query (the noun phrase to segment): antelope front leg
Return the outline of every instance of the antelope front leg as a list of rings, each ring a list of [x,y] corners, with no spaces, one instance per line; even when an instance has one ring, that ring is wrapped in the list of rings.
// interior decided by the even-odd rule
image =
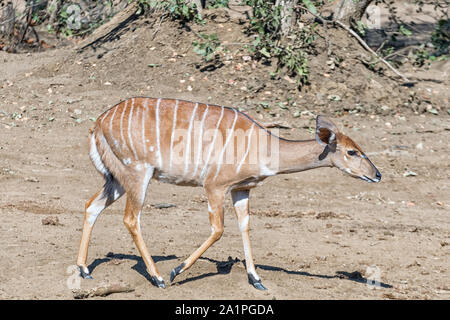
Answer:
[[[249,236],[249,190],[240,190],[238,191],[231,191],[232,199],[238,221],[240,231],[241,231],[243,242],[244,252],[249,282],[251,284],[257,289],[262,290],[268,290],[262,283],[261,279],[256,272],[255,267],[253,260],[252,253]]]
[[[223,206],[225,191],[221,190],[215,190],[210,192],[209,193],[207,189],[208,204],[209,218],[211,226],[211,234],[205,242],[180,265],[172,270],[170,276],[170,281],[172,282],[176,276],[191,267],[196,260],[213,244],[222,236],[224,228],[224,217]]]
[[[161,288],[165,288],[165,284],[163,279],[159,273],[155,264],[150,254],[149,253],[141,233],[140,222],[140,217],[143,201],[135,200],[133,196],[128,195],[127,198],[125,213],[124,218],[124,223],[131,234],[134,241],[138,249],[150,275],[155,285]]]

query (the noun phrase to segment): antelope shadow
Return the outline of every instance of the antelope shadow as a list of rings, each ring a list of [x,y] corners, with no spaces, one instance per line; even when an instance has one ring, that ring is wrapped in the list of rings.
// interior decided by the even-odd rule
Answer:
[[[131,268],[136,271],[143,276],[149,281],[153,284],[153,281],[150,275],[147,271],[144,261],[141,257],[133,254],[118,254],[110,252],[103,258],[98,258],[93,261],[88,267],[91,273],[92,273],[95,268],[104,263],[108,263],[114,259],[123,260],[133,260],[137,263]],[[168,255],[166,256],[152,256],[155,263],[158,263],[159,261],[174,260],[178,259],[178,257],[174,255]]]
[[[256,268],[263,270],[277,272],[281,272],[292,275],[296,275],[326,279],[342,279],[364,284],[374,284],[373,280],[366,278],[358,271],[354,271],[350,272],[346,271],[336,271],[335,275],[316,274],[305,271],[297,271],[285,269],[285,268],[267,265],[255,264]],[[237,258],[233,259],[229,256],[227,261],[220,261],[204,257],[200,257],[199,259],[208,261],[216,265],[217,271],[206,273],[196,276],[187,278],[177,282],[178,286],[186,283],[221,274],[226,274],[230,273],[234,265],[237,264],[242,263],[243,267],[246,268],[245,260],[241,260]],[[392,288],[392,285],[382,282],[376,284],[383,288]]]
[[[267,265],[255,264],[256,268],[267,271],[278,272],[282,272],[291,275],[295,275],[325,279],[340,279],[347,280],[363,284],[373,284],[373,280],[366,278],[358,271],[354,271],[350,272],[346,271],[336,271],[334,275],[320,274],[311,273],[306,271],[300,271],[290,270],[280,267]],[[224,261],[220,261],[205,257],[200,257],[199,260],[203,260],[215,264],[217,272],[210,272],[187,278],[176,282],[177,285],[182,285],[194,281],[222,274],[228,274],[232,271],[233,266],[242,263],[243,267],[246,268],[245,260],[241,260],[237,258],[233,259],[230,257]],[[106,258],[96,258],[89,266],[89,270],[92,272],[98,266],[104,263],[108,263],[114,259],[123,260],[133,260],[137,262],[132,268],[147,279],[149,282],[153,283],[151,277],[148,273],[143,259],[139,256],[132,254],[116,254],[111,252],[106,255]],[[160,261],[175,260],[180,259],[175,255],[168,255],[166,256],[151,256],[156,264]],[[383,282],[379,282],[379,286],[383,288],[392,288],[392,285]]]

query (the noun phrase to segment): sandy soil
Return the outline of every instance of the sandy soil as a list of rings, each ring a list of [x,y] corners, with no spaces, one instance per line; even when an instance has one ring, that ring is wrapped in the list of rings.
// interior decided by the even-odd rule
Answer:
[[[241,61],[239,55],[217,73],[205,73],[196,68],[199,58],[189,50],[189,40],[175,47],[185,33],[182,29],[173,29],[177,35],[167,42],[162,29],[152,41],[153,33],[142,29],[127,31],[119,41],[113,41],[93,51],[74,52],[73,46],[37,53],[10,55],[0,51],[0,215],[0,299],[73,299],[72,285],[77,282],[73,269],[78,249],[84,213],[84,202],[100,188],[103,182],[89,160],[87,137],[93,119],[108,107],[128,97],[139,95],[173,97],[242,107],[263,122],[280,121],[292,127],[280,133],[287,138],[311,139],[315,113],[323,113],[333,117],[340,128],[359,143],[384,176],[381,184],[370,184],[345,176],[336,169],[321,169],[267,179],[263,185],[251,192],[251,238],[257,270],[269,291],[261,292],[248,285],[243,260],[242,242],[230,200],[226,202],[225,234],[189,271],[178,276],[175,282],[162,291],[150,283],[142,260],[122,221],[124,199],[120,200],[99,216],[91,241],[89,261],[94,280],[80,280],[81,288],[87,289],[110,283],[125,283],[134,288],[133,292],[112,294],[104,299],[446,299],[450,298],[450,181],[450,127],[448,107],[432,101],[447,101],[448,84],[421,83],[413,95],[408,88],[393,86],[393,81],[373,75],[392,96],[374,97],[370,83],[358,89],[336,86],[335,92],[343,92],[343,100],[314,105],[296,96],[304,112],[299,118],[280,108],[271,113],[252,107],[251,101],[264,97],[267,86],[254,98],[246,98],[239,84],[247,78],[240,70],[251,70],[252,65]],[[145,240],[167,284],[171,269],[178,265],[206,239],[210,230],[204,193],[201,188],[181,187],[151,182],[141,223]],[[405,107],[409,97],[423,94],[428,100],[416,110]],[[356,97],[369,109],[352,112],[344,105]],[[374,270],[379,270],[380,284],[377,288],[366,285]],[[320,87],[303,96],[321,99]],[[44,218],[58,218],[58,224],[42,224]],[[158,209],[153,206],[162,203],[175,204],[172,208]],[[438,116],[425,109],[430,105],[439,112]],[[442,67],[427,74],[441,76]],[[289,94],[289,83],[285,81],[280,84]],[[233,28],[230,24],[216,28]],[[163,64],[148,68],[147,64]],[[230,78],[239,82],[231,85]]]

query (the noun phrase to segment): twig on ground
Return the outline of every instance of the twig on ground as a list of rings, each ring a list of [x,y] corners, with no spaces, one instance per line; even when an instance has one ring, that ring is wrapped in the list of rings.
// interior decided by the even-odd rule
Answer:
[[[155,39],[156,35],[160,29],[161,25],[163,21],[167,15],[168,14],[164,14],[160,16],[158,25],[152,35],[152,42]]]
[[[377,53],[381,51],[379,50],[382,50],[387,42],[388,42],[388,40],[384,40],[380,46],[379,46],[375,52]]]
[[[115,293],[125,293],[134,291],[135,289],[130,286],[126,284],[125,285],[115,283],[117,284],[111,284],[104,286],[100,287],[96,287],[88,290],[81,290],[81,289],[73,291],[74,298],[77,299],[83,299],[91,297],[100,296],[106,296]]]

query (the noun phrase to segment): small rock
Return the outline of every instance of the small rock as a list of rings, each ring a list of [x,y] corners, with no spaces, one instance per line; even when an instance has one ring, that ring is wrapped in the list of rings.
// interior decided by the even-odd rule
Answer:
[[[164,209],[173,207],[177,207],[176,206],[175,204],[167,203],[161,203],[157,204],[152,204],[151,206],[158,209]]]
[[[417,176],[417,173],[407,170],[409,171],[407,171],[404,173],[403,174],[404,177],[415,176]]]
[[[41,222],[42,222],[42,225],[49,225],[58,226],[62,225],[59,221],[58,217],[45,217],[47,218],[43,218]]]

